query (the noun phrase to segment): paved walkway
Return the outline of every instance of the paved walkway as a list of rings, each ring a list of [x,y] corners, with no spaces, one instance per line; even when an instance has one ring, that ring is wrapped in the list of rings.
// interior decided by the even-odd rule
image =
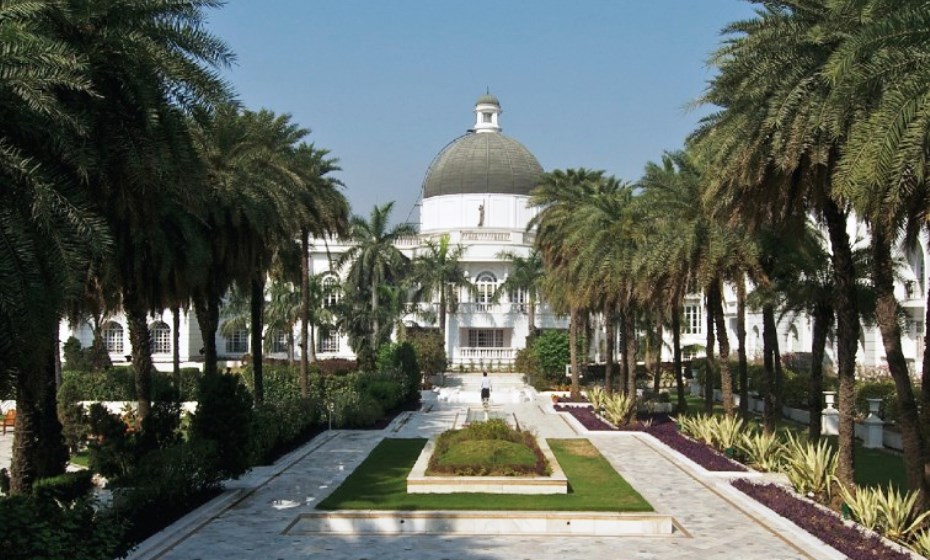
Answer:
[[[590,537],[415,535],[386,536],[362,535],[294,536],[285,532],[298,515],[309,511],[345,479],[383,437],[429,437],[451,427],[457,413],[463,413],[469,405],[439,402],[435,393],[426,392],[423,412],[404,414],[384,431],[335,430],[324,433],[271,466],[256,468],[238,481],[230,482],[224,494],[141,545],[131,558],[138,560],[280,559],[285,560],[310,558],[356,560],[386,559],[467,560],[495,560],[602,558],[640,560],[678,558],[762,560],[843,558],[791,525],[732,490],[719,478],[697,469],[648,436],[608,434],[579,434],[580,429],[560,414],[553,414],[544,397],[528,403],[495,405],[497,409],[514,412],[521,426],[549,438],[588,437],[608,460],[659,512],[674,515],[680,530],[670,537]],[[12,433],[0,437],[0,466],[9,466]],[[275,501],[292,500],[300,505],[287,509],[275,509]]]
[[[730,493],[720,479],[694,469],[648,436],[587,434],[612,465],[660,512],[673,514],[681,529],[672,537],[591,537],[412,535],[387,536],[365,535],[294,536],[285,533],[298,514],[306,512],[335,488],[368,454],[383,437],[428,437],[451,427],[456,414],[465,410],[468,405],[438,402],[434,393],[425,393],[424,412],[402,415],[387,429],[379,431],[327,431],[270,467],[259,468],[229,486],[224,495],[143,544],[132,557],[139,560],[290,559],[318,558],[351,560],[398,559],[454,560],[611,558],[644,560],[674,558],[762,560],[843,558],[834,551],[823,547],[777,517],[749,506],[737,492]],[[562,415],[553,414],[542,397],[535,402],[495,406],[515,413],[521,424],[546,437],[582,437]],[[293,500],[298,507],[279,510],[272,507],[277,500]]]

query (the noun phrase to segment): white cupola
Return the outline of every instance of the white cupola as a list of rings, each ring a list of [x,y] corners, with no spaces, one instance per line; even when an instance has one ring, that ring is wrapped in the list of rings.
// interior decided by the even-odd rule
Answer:
[[[488,92],[477,100],[475,108],[476,120],[474,131],[479,133],[486,132],[494,132],[498,133],[502,130],[499,124],[499,116],[501,112],[500,104],[497,98]]]

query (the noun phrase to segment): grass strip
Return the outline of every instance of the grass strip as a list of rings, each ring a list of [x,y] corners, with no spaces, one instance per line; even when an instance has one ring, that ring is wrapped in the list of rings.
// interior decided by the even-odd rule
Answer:
[[[407,494],[406,489],[406,478],[426,443],[425,439],[383,439],[372,451],[362,464],[328,497],[318,505],[316,509],[331,510],[475,510],[512,511],[591,511],[634,512],[653,511],[652,507],[613,468],[594,446],[586,439],[551,439],[547,440],[569,481],[569,493],[562,495],[511,495],[476,493],[448,494]]]

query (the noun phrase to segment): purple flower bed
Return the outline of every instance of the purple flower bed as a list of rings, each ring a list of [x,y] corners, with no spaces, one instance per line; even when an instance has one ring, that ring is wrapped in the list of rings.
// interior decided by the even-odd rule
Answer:
[[[670,447],[681,453],[704,468],[711,471],[732,471],[743,472],[747,470],[745,466],[728,458],[702,443],[685,437],[678,433],[677,427],[674,422],[652,424],[646,431]]]
[[[591,407],[568,406],[562,405],[554,405],[554,410],[558,412],[568,412],[586,428],[591,431],[617,431],[617,429],[605,422],[593,412]]]
[[[852,526],[845,524],[839,516],[805,500],[799,498],[780,486],[772,484],[754,484],[744,479],[736,479],[730,484],[775,512],[794,523],[822,541],[845,555],[852,560],[910,560],[912,556],[890,547],[877,535],[867,533]]]

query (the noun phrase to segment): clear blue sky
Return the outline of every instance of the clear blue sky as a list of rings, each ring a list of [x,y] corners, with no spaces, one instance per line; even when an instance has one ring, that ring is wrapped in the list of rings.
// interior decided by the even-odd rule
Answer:
[[[701,94],[713,72],[707,66],[708,55],[720,45],[723,25],[753,15],[753,6],[741,0],[470,0],[466,2],[435,0],[231,0],[226,6],[208,13],[209,29],[227,42],[239,59],[227,75],[246,107],[292,114],[296,122],[313,130],[308,139],[340,159],[342,180],[354,213],[368,215],[373,205],[395,200],[394,222],[405,220],[415,205],[428,164],[444,146],[474,124],[473,103],[488,88],[501,100],[503,133],[525,144],[547,171],[572,167],[603,169],[623,180],[636,181],[648,161],[658,161],[663,151],[678,149],[705,110],[688,111],[687,105]]]

